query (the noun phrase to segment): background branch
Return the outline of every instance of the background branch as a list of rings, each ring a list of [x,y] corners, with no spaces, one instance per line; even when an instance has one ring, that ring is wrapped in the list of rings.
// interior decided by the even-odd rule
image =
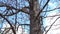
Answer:
[[[10,26],[14,34],[16,34],[15,30],[11,23],[9,22],[7,18],[5,18],[1,13],[0,16],[6,20]]]
[[[60,17],[58,17],[51,25],[47,31],[44,33],[47,34],[47,32],[51,29],[54,24]]]

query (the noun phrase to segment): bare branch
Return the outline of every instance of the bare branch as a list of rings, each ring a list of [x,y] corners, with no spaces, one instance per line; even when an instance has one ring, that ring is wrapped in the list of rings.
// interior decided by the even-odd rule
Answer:
[[[28,8],[29,10],[29,7],[22,7],[24,8],[22,9],[18,9],[14,7],[2,2],[1,4],[0,2],[0,7],[8,7],[10,9],[18,10],[16,12],[11,14],[5,15],[3,16],[10,16],[16,14],[20,12],[25,12],[23,13],[29,14],[28,10],[26,9]]]
[[[44,33],[47,34],[47,32],[51,29],[53,25],[60,17],[58,17],[51,25],[47,31]]]
[[[29,14],[29,13],[26,8],[21,9],[19,11],[19,9],[14,13],[9,14],[7,15],[3,15],[6,16],[11,16],[20,12],[25,12],[23,13]]]
[[[7,34],[9,32],[11,28],[7,29],[5,29],[5,34]]]
[[[11,27],[12,30],[14,34],[16,34],[15,30],[11,23],[10,23],[8,19],[6,19],[1,13],[0,16],[6,20]]]
[[[46,18],[53,17],[60,16],[60,14],[56,15],[48,16],[45,17],[43,16],[41,17]]]
[[[37,18],[37,16],[38,18],[40,14],[47,5],[48,4],[50,0],[46,0],[48,1],[46,3],[40,11],[35,18],[36,21]]]
[[[44,12],[50,12],[55,10],[60,9],[60,7],[56,8],[55,8],[51,10],[43,11]]]

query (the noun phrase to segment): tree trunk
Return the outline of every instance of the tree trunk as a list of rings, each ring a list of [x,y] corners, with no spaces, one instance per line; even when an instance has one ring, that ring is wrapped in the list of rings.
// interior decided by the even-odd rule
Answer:
[[[36,14],[36,10],[39,9],[34,7],[35,5],[34,4],[36,3],[37,0],[30,0],[30,34],[43,34],[41,29],[41,30],[40,17],[39,17],[35,20],[35,18],[37,14]],[[35,3],[34,2],[35,2]]]
[[[38,16],[38,20],[37,18],[35,22],[34,19],[34,17],[32,16],[30,16],[30,34],[43,34],[41,29],[40,18]]]

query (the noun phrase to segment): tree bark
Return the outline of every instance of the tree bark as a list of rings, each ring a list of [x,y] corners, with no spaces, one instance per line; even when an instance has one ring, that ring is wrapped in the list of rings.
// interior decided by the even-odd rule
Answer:
[[[40,18],[38,17],[39,18],[35,20],[37,21],[34,21],[34,17],[32,16],[30,16],[30,34],[43,34],[42,30],[41,29]]]
[[[35,20],[36,15],[36,11],[33,10],[35,9],[34,5],[35,7],[34,2],[38,0],[30,0],[30,13],[29,11],[30,15],[30,34],[43,34],[42,30],[41,29],[40,17],[39,17]]]

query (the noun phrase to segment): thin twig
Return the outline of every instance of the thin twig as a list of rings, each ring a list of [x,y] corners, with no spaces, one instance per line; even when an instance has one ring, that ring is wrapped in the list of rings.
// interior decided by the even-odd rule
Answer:
[[[51,25],[49,28],[45,33],[46,34],[47,34],[50,29],[51,29],[54,24],[60,17],[58,17]]]

